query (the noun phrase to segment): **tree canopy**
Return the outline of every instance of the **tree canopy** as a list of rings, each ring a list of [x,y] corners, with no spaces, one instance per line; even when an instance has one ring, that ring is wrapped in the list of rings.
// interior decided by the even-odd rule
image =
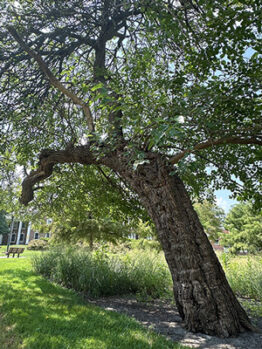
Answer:
[[[119,132],[123,134],[126,153],[132,155],[131,160],[136,167],[146,161],[146,151],[159,152],[168,157],[193,194],[200,196],[208,185],[216,189],[226,187],[243,198],[259,199],[258,179],[262,175],[259,166],[261,138],[261,63],[260,48],[261,12],[257,1],[233,1],[229,6],[227,1],[202,1],[198,4],[193,2],[163,1],[119,1],[117,6],[114,1],[85,1],[81,0],[61,1],[6,1],[1,2],[0,60],[1,96],[1,157],[4,170],[10,170],[10,162],[29,167],[36,166],[37,155],[46,148],[54,151],[75,145],[91,144],[92,150],[101,158],[114,148]],[[232,179],[232,175],[240,179],[242,184]]]

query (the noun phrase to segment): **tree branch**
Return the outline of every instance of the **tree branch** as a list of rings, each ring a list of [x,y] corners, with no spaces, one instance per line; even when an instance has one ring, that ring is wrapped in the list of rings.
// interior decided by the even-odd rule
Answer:
[[[195,153],[193,152],[197,151],[213,147],[214,146],[218,145],[239,144],[239,145],[244,144],[251,144],[262,145],[262,137],[261,139],[254,137],[247,138],[243,138],[236,136],[228,136],[230,137],[225,137],[213,140],[205,141],[207,142],[200,143],[193,147],[194,148],[187,149],[173,156],[170,160],[171,163],[174,164],[178,163],[186,154]]]
[[[33,199],[34,195],[34,185],[52,175],[54,165],[60,163],[60,164],[67,163],[78,163],[86,165],[97,164],[99,163],[92,155],[88,146],[79,146],[79,147],[71,148],[64,150],[57,151],[48,149],[42,151],[39,156],[39,168],[31,172],[24,180],[22,184],[22,192],[20,200],[22,204],[26,205]]]
[[[9,32],[13,37],[28,54],[31,57],[37,62],[39,67],[44,74],[48,79],[52,85],[65,95],[71,99],[75,104],[81,106],[84,112],[85,116],[87,120],[88,127],[90,132],[94,132],[94,127],[92,115],[89,106],[85,103],[76,95],[71,91],[66,88],[53,74],[43,60],[40,55],[36,54],[22,39],[17,32],[14,27],[8,26],[7,28]]]

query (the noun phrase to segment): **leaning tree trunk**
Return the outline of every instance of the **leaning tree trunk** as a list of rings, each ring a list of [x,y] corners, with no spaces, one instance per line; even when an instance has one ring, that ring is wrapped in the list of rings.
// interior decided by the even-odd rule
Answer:
[[[173,280],[174,295],[177,307],[187,329],[191,331],[226,337],[237,334],[246,330],[253,330],[251,323],[232,291],[228,283],[222,268],[205,233],[196,213],[193,208],[191,201],[183,183],[177,175],[170,175],[172,169],[162,158],[155,156],[148,163],[138,166],[137,170],[131,170],[127,163],[118,164],[118,170],[138,194],[156,226],[157,230]]]
[[[115,170],[123,177],[138,194],[142,202],[147,209],[156,226],[158,233],[173,280],[175,300],[180,314],[188,330],[226,337],[237,334],[245,330],[255,330],[241,306],[234,295],[227,281],[222,268],[192,206],[190,199],[182,182],[177,175],[171,175],[172,167],[160,155],[147,152],[144,163],[134,169],[126,151],[118,149],[111,155],[105,157],[97,164],[102,164]],[[26,204],[33,199],[33,185],[51,175],[54,164],[68,162],[78,162],[85,165],[96,164],[96,160],[89,151],[80,147],[60,151],[50,151],[40,158],[40,166],[38,170],[32,172],[23,182],[23,190],[21,198],[22,203]]]

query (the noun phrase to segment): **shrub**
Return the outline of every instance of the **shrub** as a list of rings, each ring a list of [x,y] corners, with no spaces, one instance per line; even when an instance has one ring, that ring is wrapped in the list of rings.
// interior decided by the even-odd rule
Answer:
[[[168,269],[165,263],[163,263],[163,255],[156,252],[145,251],[143,252],[131,251],[129,254],[115,255],[106,254],[100,251],[93,252],[70,248],[57,248],[51,250],[43,255],[34,257],[33,262],[34,269],[39,273],[55,282],[67,287],[87,294],[92,297],[117,295],[133,293],[148,298],[158,298],[170,294],[171,277]]]
[[[28,245],[27,249],[30,250],[44,250],[48,249],[48,241],[44,239],[38,239],[40,240],[36,239],[38,240],[31,240]]]

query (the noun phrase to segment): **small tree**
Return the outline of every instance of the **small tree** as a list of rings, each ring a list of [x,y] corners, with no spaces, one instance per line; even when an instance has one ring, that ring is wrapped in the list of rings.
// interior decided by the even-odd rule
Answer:
[[[107,241],[116,242],[117,239],[127,237],[128,234],[139,225],[142,220],[144,221],[149,218],[134,194],[120,181],[116,174],[100,167],[92,166],[83,168],[78,165],[74,165],[69,168],[61,168],[59,176],[55,175],[46,187],[42,189],[38,196],[38,202],[34,205],[35,212],[30,218],[38,231],[45,233],[51,232],[54,241],[75,242],[80,240],[89,242],[91,248],[95,241]],[[46,216],[52,220],[52,224],[46,224]]]
[[[66,242],[75,243],[79,241],[88,242],[91,250],[95,242],[106,241],[116,243],[118,240],[127,236],[129,232],[129,228],[120,222],[116,222],[109,219],[98,219],[92,218],[92,215],[86,212],[83,216],[78,218],[69,215],[67,219],[61,220],[62,217],[57,217],[58,220],[54,221],[51,225],[52,239],[58,242]]]
[[[233,254],[242,251],[247,251],[251,253],[254,253],[262,251],[262,212],[255,211],[251,203],[241,203],[234,206],[227,215],[225,221],[225,227],[230,233],[223,236],[222,243],[223,245],[230,246],[230,250]]]

